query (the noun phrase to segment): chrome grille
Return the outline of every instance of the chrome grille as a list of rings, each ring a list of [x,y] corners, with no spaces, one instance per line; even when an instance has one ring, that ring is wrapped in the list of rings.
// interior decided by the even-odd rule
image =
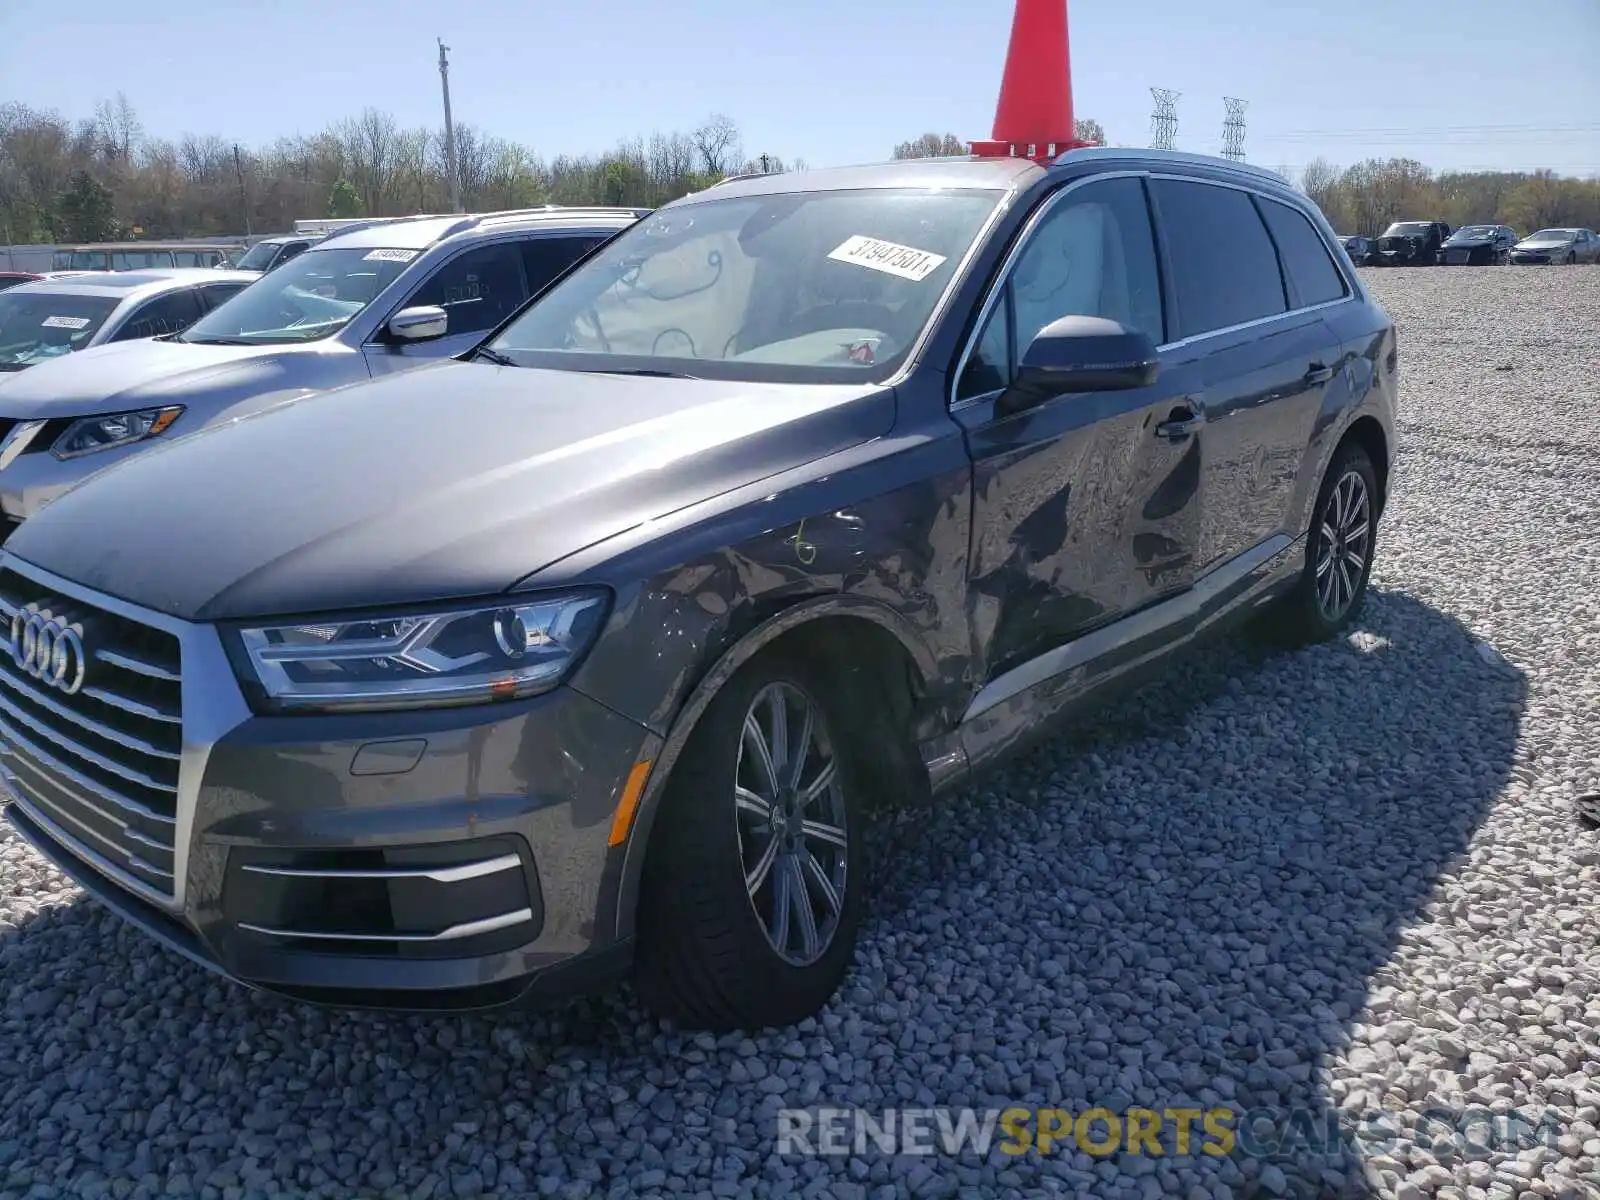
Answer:
[[[0,742],[0,760],[19,804],[85,857],[111,868],[118,881],[134,890],[167,900],[174,895],[178,776],[183,741],[179,642],[172,634],[51,589],[10,569],[0,569]],[[70,694],[23,669],[11,647],[11,625],[20,610],[36,609],[80,628],[86,667],[81,689]]]

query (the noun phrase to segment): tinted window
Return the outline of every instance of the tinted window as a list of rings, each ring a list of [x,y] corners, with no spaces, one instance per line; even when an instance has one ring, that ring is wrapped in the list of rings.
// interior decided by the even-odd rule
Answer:
[[[1286,205],[1262,199],[1261,208],[1276,243],[1298,305],[1308,306],[1340,299],[1346,294],[1345,284],[1322,239],[1304,215]]]
[[[1230,187],[1161,179],[1152,181],[1169,250],[1179,308],[1177,337],[1188,337],[1281,313],[1288,307],[1275,249],[1248,193]]]
[[[516,243],[500,243],[477,248],[458,255],[442,267],[405,302],[405,307],[437,305],[450,314],[447,336],[470,332],[487,331],[502,321],[528,297],[521,261]]]
[[[530,294],[540,291],[578,259],[606,239],[595,234],[576,237],[540,237],[519,244]]]
[[[208,312],[219,305],[242,289],[243,283],[224,283],[204,286],[199,293],[202,306]]]
[[[201,315],[199,304],[192,290],[183,290],[152,299],[141,304],[110,340],[117,341],[140,339],[178,332],[186,328]]]
[[[1042,328],[1064,315],[1104,316],[1143,331],[1159,344],[1163,339],[1159,276],[1147,205],[1140,181],[1129,177],[1089,183],[1071,193],[1052,209],[1031,236],[1010,277],[1017,358]]]

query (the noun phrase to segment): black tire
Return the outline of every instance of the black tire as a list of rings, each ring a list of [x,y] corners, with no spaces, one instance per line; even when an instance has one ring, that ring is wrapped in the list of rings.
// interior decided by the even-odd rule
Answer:
[[[1372,461],[1364,448],[1352,440],[1340,445],[1322,480],[1306,542],[1306,563],[1292,590],[1265,615],[1266,632],[1276,641],[1291,646],[1307,645],[1334,637],[1357,617],[1364,601],[1377,541],[1377,483]],[[1329,611],[1319,566],[1328,545],[1327,530],[1338,529],[1335,495],[1346,481],[1352,474],[1358,480],[1365,507],[1365,537],[1358,547],[1353,539],[1348,547],[1359,550],[1362,560],[1358,573],[1340,575],[1340,592],[1344,593],[1344,581],[1349,580],[1348,598]],[[1352,523],[1343,527],[1346,534],[1356,526]],[[1330,560],[1329,571],[1336,565]]]
[[[825,677],[807,663],[774,656],[755,658],[726,684],[703,714],[669,780],[651,837],[642,880],[635,985],[647,1008],[683,1027],[721,1031],[791,1025],[819,1011],[836,991],[852,959],[862,912],[863,870],[860,792]],[[801,965],[780,955],[746,886],[747,855],[759,859],[760,829],[776,829],[736,803],[736,787],[765,776],[745,734],[746,718],[759,698],[769,708],[774,687],[783,695],[799,694],[814,707],[816,739],[809,748],[800,791],[812,786],[813,771],[831,762],[839,788],[818,796],[816,811],[841,813],[846,846],[814,838],[807,851],[826,864],[820,872],[841,886],[837,915],[830,917],[823,886],[793,858],[812,911],[832,922],[831,936],[817,958]],[[776,891],[787,864],[770,868],[757,893],[769,915],[777,913]],[[784,906],[791,919],[805,926],[797,907]]]
[[[1564,261],[1564,265],[1576,265],[1577,260],[1575,252],[1569,252]]]

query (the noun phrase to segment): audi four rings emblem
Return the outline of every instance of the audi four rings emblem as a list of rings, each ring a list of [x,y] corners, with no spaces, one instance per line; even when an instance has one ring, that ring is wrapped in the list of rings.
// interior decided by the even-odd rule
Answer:
[[[9,649],[17,665],[29,675],[69,695],[77,693],[83,685],[87,667],[86,656],[80,632],[71,624],[31,604],[18,610],[11,621]]]

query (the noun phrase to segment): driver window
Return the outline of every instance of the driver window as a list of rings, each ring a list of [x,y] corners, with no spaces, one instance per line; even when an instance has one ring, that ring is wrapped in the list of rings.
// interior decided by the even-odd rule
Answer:
[[[450,318],[446,336],[490,330],[525,301],[528,295],[517,246],[509,241],[483,246],[458,255],[443,266],[406,301],[405,307],[436,306],[443,307]]]
[[[1046,215],[1014,265],[1003,294],[966,364],[957,388],[956,400],[996,391],[1010,383],[1014,368],[1039,330],[1067,314],[1106,317],[1146,333],[1159,345],[1164,338],[1159,276],[1147,203],[1141,181],[1130,177],[1097,181],[1073,191]]]
[[[1134,177],[1093,182],[1074,191],[1047,216],[1018,260],[1011,278],[1015,327],[1014,353],[1019,359],[1039,331],[1062,316],[1077,315],[1105,317],[1146,333],[1159,344],[1163,339],[1159,278],[1148,209],[1141,181]]]

